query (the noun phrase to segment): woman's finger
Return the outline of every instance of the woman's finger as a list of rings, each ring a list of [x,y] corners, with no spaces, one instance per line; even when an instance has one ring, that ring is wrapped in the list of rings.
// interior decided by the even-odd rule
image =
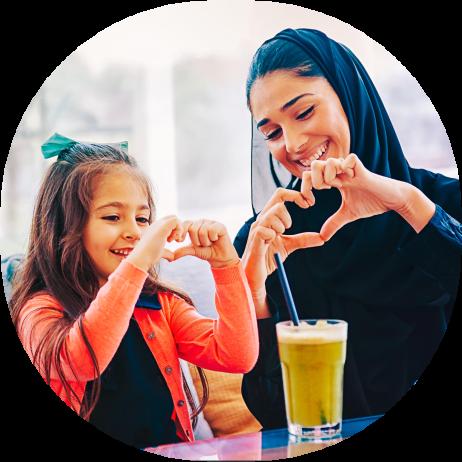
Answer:
[[[326,165],[325,161],[318,161],[316,160],[311,163],[311,174],[312,184],[314,188],[319,190],[322,189],[329,189],[332,187],[324,183],[324,170]]]
[[[277,237],[277,233],[272,229],[264,226],[257,226],[255,229],[254,236],[254,240],[259,240],[264,241],[265,244],[269,244],[272,241]]]
[[[284,203],[280,203],[275,205],[270,209],[264,213],[261,213],[256,222],[265,226],[274,221],[275,218],[279,220],[282,224],[284,226],[284,230],[290,228],[292,225],[292,220],[290,215]]]
[[[324,241],[319,233],[313,232],[306,232],[293,235],[286,235],[282,236],[284,243],[286,249],[289,254],[296,250],[304,248],[316,247],[324,245]]]
[[[326,161],[324,172],[324,182],[330,185],[332,181],[336,178],[338,173],[339,173],[340,167],[338,159],[330,158]]]
[[[290,202],[295,202],[299,207],[304,208],[308,208],[310,205],[300,192],[283,188],[277,188],[270,200],[266,204],[262,211],[263,212],[268,210],[275,205],[279,203]]]
[[[312,191],[313,188],[311,175],[311,171],[304,171],[302,175],[301,190],[301,192],[302,196],[306,199],[310,206],[313,206],[315,203],[315,199],[314,195]]]
[[[282,234],[284,233],[286,229],[285,225],[277,215],[268,215],[263,221],[259,222],[259,225],[269,228],[273,230],[277,233]]]
[[[340,209],[327,219],[321,228],[320,233],[321,238],[326,242],[340,229],[345,225],[351,221],[346,215],[343,210]]]

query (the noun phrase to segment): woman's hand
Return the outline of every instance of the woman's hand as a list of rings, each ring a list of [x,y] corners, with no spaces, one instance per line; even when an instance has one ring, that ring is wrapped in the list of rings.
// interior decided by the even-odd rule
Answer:
[[[231,241],[225,226],[218,222],[204,219],[195,221],[187,221],[183,223],[183,231],[178,241],[182,242],[188,233],[192,244],[175,250],[174,255],[175,260],[184,256],[189,255],[208,261],[213,268],[220,268],[237,264],[240,260],[238,255]]]
[[[248,281],[256,304],[259,300],[263,303],[266,296],[265,282],[267,278],[276,268],[274,257],[275,252],[279,253],[283,262],[292,252],[298,249],[320,246],[325,243],[318,233],[309,232],[292,235],[284,235],[285,230],[291,227],[292,223],[291,218],[285,206],[286,201],[294,202],[302,208],[307,208],[314,204],[314,197],[311,191],[308,192],[306,200],[300,192],[278,188],[252,225],[242,260]]]
[[[148,227],[137,244],[134,249],[126,259],[133,264],[146,271],[156,264],[161,258],[165,258],[171,262],[174,258],[174,254],[169,250],[164,248],[167,241],[175,240],[179,241],[184,234],[184,227],[181,221],[175,215],[167,216],[155,221]]]
[[[342,203],[339,209],[325,222],[320,231],[320,235],[324,241],[328,240],[342,227],[348,223],[359,219],[381,214],[393,210],[400,214],[418,232],[425,226],[434,214],[435,206],[427,197],[416,188],[408,183],[381,176],[367,170],[355,154],[350,154],[344,159],[337,159],[331,158],[326,161],[312,161],[311,170],[303,173],[301,192],[306,198],[312,194],[312,188],[319,189],[338,188],[342,196]]]

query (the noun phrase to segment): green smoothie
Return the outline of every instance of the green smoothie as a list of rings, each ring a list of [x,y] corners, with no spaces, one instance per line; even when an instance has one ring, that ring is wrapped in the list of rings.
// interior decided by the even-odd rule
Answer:
[[[302,322],[298,327],[285,323],[279,323],[277,328],[279,352],[282,369],[287,417],[290,425],[304,428],[332,426],[338,425],[342,419],[343,370],[346,354],[346,323],[332,321],[336,324],[330,324],[326,321],[319,321],[315,324],[311,325]]]

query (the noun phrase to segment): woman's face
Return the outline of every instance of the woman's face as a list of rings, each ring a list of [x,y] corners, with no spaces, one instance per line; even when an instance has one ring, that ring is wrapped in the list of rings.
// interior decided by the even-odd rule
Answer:
[[[250,92],[250,104],[252,113],[272,155],[288,170],[297,177],[302,177],[303,171],[311,170],[311,162],[316,159],[339,158],[346,157],[350,152],[350,134],[348,121],[338,96],[324,77],[302,77],[288,71],[278,70],[256,80]]]

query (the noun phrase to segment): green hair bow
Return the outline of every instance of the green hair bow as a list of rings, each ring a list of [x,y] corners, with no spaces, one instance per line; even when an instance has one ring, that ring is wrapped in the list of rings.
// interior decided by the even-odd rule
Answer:
[[[44,158],[47,159],[59,155],[62,151],[71,147],[78,142],[59,134],[60,133],[55,133],[45,141],[41,146],[41,150]],[[128,141],[124,141],[119,143],[108,143],[108,144],[116,146],[125,151],[129,150],[128,149]]]

